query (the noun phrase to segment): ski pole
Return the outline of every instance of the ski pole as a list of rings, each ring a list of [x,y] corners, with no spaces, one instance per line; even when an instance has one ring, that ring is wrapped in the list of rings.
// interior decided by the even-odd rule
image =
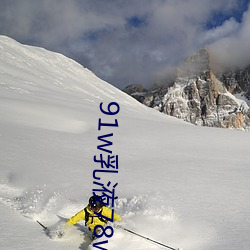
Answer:
[[[138,236],[143,238],[147,240],[155,243],[162,246],[172,250],[181,250],[178,248],[174,248],[161,243],[157,241],[156,241],[144,236],[130,230],[125,228],[122,229],[130,233]]]
[[[42,223],[37,220],[37,223],[43,227],[46,232],[48,229],[47,227],[42,224]]]

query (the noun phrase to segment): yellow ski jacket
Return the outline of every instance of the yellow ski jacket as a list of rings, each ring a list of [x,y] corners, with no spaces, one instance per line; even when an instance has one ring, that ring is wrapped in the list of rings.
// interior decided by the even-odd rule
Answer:
[[[67,222],[67,224],[69,224],[73,225],[82,220],[85,220],[85,225],[88,226],[89,229],[93,234],[95,226],[99,225],[103,226],[108,222],[102,219],[104,219],[104,218],[95,214],[89,207],[90,206],[87,206],[69,219]],[[98,213],[110,219],[112,219],[112,210],[109,208],[104,206],[101,209]],[[113,220],[113,221],[117,221],[119,222],[121,221],[121,217],[117,214],[114,211]]]

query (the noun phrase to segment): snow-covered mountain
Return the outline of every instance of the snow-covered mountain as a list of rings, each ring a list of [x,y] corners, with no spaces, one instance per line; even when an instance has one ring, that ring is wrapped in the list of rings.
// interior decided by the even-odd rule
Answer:
[[[209,52],[204,49],[188,58],[177,70],[177,76],[174,82],[171,86],[160,86],[153,87],[150,91],[138,89],[138,86],[132,85],[123,90],[147,106],[155,108],[161,112],[181,119],[194,124],[212,127],[234,128],[241,129],[249,129],[250,125],[250,109],[247,103],[250,103],[248,99],[250,87],[249,68],[242,70],[228,71],[223,73],[214,71]]]
[[[21,249],[58,249],[62,250],[95,249],[85,235],[86,229],[83,222],[79,225],[68,229],[62,239],[49,239],[36,222],[37,219],[53,229],[59,223],[65,223],[57,215],[68,218],[85,206],[94,187],[93,180],[93,170],[98,168],[98,164],[92,159],[101,152],[96,148],[101,143],[96,137],[103,135],[113,133],[111,151],[119,157],[118,173],[101,175],[101,180],[105,185],[109,180],[112,184],[117,183],[115,209],[123,218],[122,226],[174,248],[180,247],[186,250],[233,250],[237,249],[248,250],[250,245],[249,232],[250,204],[249,197],[250,193],[249,148],[250,134],[242,131],[216,129],[194,126],[146,107],[124,93],[98,78],[91,72],[70,59],[58,54],[39,48],[22,45],[8,37],[0,36],[0,203],[1,221],[0,248],[6,250]],[[113,237],[109,238],[105,248],[112,250],[165,249],[160,246],[120,229],[116,229]],[[100,109],[101,101],[104,109],[110,102],[117,102],[121,108],[116,116],[103,115]],[[117,118],[118,127],[103,126],[98,131],[98,122],[100,118],[103,123],[113,123]]]

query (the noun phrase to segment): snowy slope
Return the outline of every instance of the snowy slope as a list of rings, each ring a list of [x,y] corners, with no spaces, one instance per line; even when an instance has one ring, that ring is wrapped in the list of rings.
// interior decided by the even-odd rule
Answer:
[[[104,134],[114,133],[112,151],[119,156],[119,173],[108,177],[112,184],[118,182],[116,190],[119,198],[116,204],[116,210],[123,218],[123,226],[153,239],[174,247],[181,247],[185,250],[210,250],[215,249],[226,250],[235,249],[248,250],[250,246],[250,211],[250,189],[249,146],[250,136],[248,132],[197,127],[190,125],[147,108],[107,83],[98,78],[92,73],[75,62],[61,55],[39,48],[22,45],[9,38],[0,36],[0,45],[0,202],[1,222],[0,249],[92,249],[87,238],[83,236],[84,227],[73,227],[62,240],[48,238],[36,222],[37,219],[52,227],[59,221],[58,215],[68,218],[84,207],[94,187],[92,174],[97,165],[93,160],[94,155],[100,154],[97,149],[98,142],[97,137]],[[107,245],[107,249],[163,249],[163,248],[126,232],[121,229],[117,229]],[[115,116],[120,126],[116,128],[107,127],[98,132],[98,122],[99,118],[106,122],[113,122],[115,118],[102,115],[99,109],[100,101],[106,105],[111,102],[119,102],[120,112]]]

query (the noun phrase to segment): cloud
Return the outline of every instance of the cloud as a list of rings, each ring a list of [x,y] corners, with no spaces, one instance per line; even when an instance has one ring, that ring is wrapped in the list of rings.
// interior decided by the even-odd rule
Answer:
[[[249,40],[248,21],[248,13],[246,12],[241,23],[233,16],[234,12],[240,8],[238,0],[209,0],[182,0],[178,1],[172,0],[127,0],[104,0],[51,0],[37,1],[29,0],[15,1],[1,0],[0,5],[0,33],[10,36],[21,42],[37,45],[52,50],[60,52],[78,61],[102,78],[121,88],[131,83],[142,83],[147,87],[157,81],[166,79],[166,72],[168,72],[184,58],[199,49],[212,44],[213,49],[219,53],[224,46],[231,48],[237,45],[239,39],[243,45],[245,39]],[[224,17],[228,17],[220,24],[215,23],[213,29],[207,29],[207,25],[216,14],[220,14]],[[247,49],[247,43],[242,47]],[[232,36],[237,33],[237,37]]]
[[[224,21],[224,23],[220,26],[216,26],[218,27],[208,30],[204,31],[204,32],[200,39],[200,43],[203,44],[210,44],[214,42],[218,41],[226,37],[230,36],[238,31],[240,27],[240,25],[233,17],[228,20]]]
[[[235,29],[232,29],[232,31],[220,39],[215,40],[214,42],[210,44],[210,50],[213,54],[218,64],[222,64],[226,67],[244,67],[250,64],[250,57],[249,53],[250,49],[250,9],[243,14],[242,22],[237,24],[239,26]],[[225,24],[219,29],[227,29],[227,24]]]

